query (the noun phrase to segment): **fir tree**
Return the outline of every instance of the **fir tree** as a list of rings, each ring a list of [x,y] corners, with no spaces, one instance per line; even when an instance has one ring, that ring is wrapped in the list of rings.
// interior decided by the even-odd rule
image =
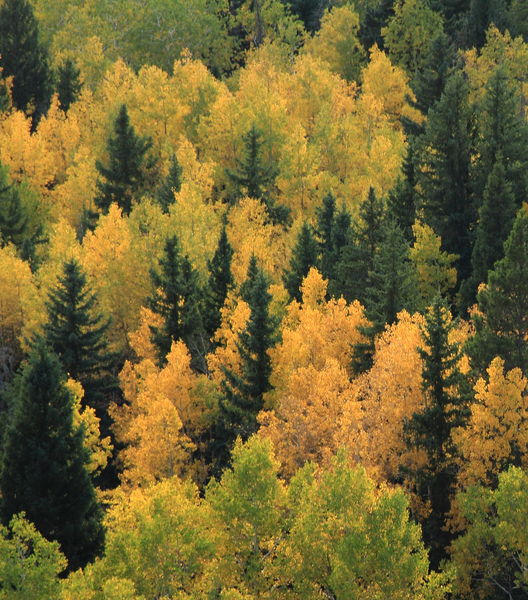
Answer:
[[[179,192],[181,189],[183,169],[179,163],[177,157],[173,154],[171,157],[168,175],[159,188],[156,194],[156,198],[164,213],[168,213],[170,206],[174,203],[175,199],[174,194]]]
[[[198,282],[198,275],[187,257],[182,255],[180,244],[176,235],[168,238],[165,244],[163,255],[159,263],[159,269],[151,269],[151,278],[154,291],[154,295],[148,300],[150,309],[163,318],[163,323],[162,327],[151,326],[152,340],[157,347],[159,363],[163,365],[174,341],[183,340],[189,349],[192,357],[192,366],[196,369],[204,369],[205,340],[201,310],[201,301]]]
[[[61,110],[67,113],[71,105],[78,99],[82,86],[80,79],[80,71],[71,59],[66,59],[59,68],[58,73],[57,91]]]
[[[87,452],[83,445],[83,430],[75,427],[73,421],[73,400],[66,386],[58,358],[47,350],[43,344],[39,344],[31,355],[20,377],[17,396],[13,399],[13,415],[5,436],[2,466],[0,470],[0,488],[2,492],[0,503],[2,521],[7,524],[12,516],[23,511],[43,536],[50,540],[57,540],[69,562],[69,569],[74,570],[93,560],[102,550],[104,532],[101,523],[102,513],[97,501],[93,485],[86,469],[88,458]]]
[[[510,235],[504,245],[504,257],[496,263],[492,271],[488,272],[488,285],[477,294],[478,312],[473,318],[476,331],[475,336],[467,342],[467,351],[474,367],[482,376],[494,357],[499,355],[505,362],[505,369],[510,370],[516,367],[520,368],[524,373],[528,372],[528,210],[524,207],[518,210]]]
[[[488,272],[503,255],[504,244],[511,230],[513,221],[515,217],[515,199],[511,185],[507,179],[502,157],[498,156],[496,164],[490,172],[484,194],[484,200],[479,212],[479,220],[472,255],[472,275],[461,287],[462,309],[467,308],[475,301],[478,285],[487,281]]]
[[[302,226],[297,237],[296,244],[293,249],[288,270],[283,274],[283,282],[291,298],[301,302],[301,286],[310,269],[318,264],[318,245],[314,235],[312,227],[305,221]]]
[[[43,328],[46,343],[58,357],[65,373],[82,384],[84,391],[84,403],[94,408],[104,427],[104,433],[109,434],[110,422],[107,410],[110,395],[117,390],[118,384],[112,373],[115,356],[109,352],[105,336],[110,323],[96,312],[97,298],[88,286],[86,277],[77,261],[71,260],[64,264],[62,273],[55,288],[51,290],[47,303],[47,320]]]
[[[95,204],[103,213],[107,212],[110,205],[114,202],[122,209],[124,214],[128,215],[131,211],[133,199],[145,189],[147,182],[147,173],[153,166],[153,161],[146,155],[152,146],[151,138],[139,137],[130,122],[126,105],[122,105],[114,124],[114,134],[109,138],[107,146],[108,160],[108,166],[104,166],[100,161],[96,163],[97,169],[102,178],[97,184],[98,194],[95,199]]]
[[[408,143],[406,156],[402,166],[402,176],[398,178],[395,186],[389,193],[387,203],[387,211],[390,219],[394,220],[400,228],[405,237],[409,242],[413,241],[413,236],[412,227],[416,219],[416,212],[417,194],[416,189],[415,154],[413,141],[411,139]]]
[[[227,235],[226,224],[224,222],[215,252],[212,259],[207,264],[208,266],[209,276],[204,305],[204,313],[205,329],[210,339],[221,325],[221,310],[224,304],[228,294],[234,283],[231,267],[234,252]]]
[[[383,201],[377,197],[375,190],[371,187],[365,200],[360,207],[359,214],[362,225],[359,230],[359,241],[364,250],[366,259],[365,268],[367,273],[372,271],[374,264],[374,257],[383,237],[382,228],[384,220],[385,212]]]
[[[233,185],[235,190],[235,200],[237,201],[245,195],[262,201],[266,207],[272,223],[286,225],[290,223],[290,209],[284,205],[275,204],[274,193],[275,181],[279,171],[274,164],[266,164],[263,154],[264,144],[260,130],[253,124],[249,131],[243,136],[244,148],[242,157],[237,162],[236,170],[227,169],[226,174]]]
[[[467,278],[470,272],[471,245],[470,240],[470,232],[476,216],[471,200],[469,176],[473,150],[472,145],[472,117],[468,99],[468,87],[461,73],[455,73],[448,81],[443,95],[430,112],[425,134],[421,138],[419,187],[421,191],[421,199],[420,206],[424,213],[426,222],[442,240],[444,250],[459,257],[457,264],[458,281]]]
[[[449,335],[454,326],[447,305],[441,298],[437,297],[428,313],[422,335],[425,348],[420,353],[423,363],[422,375],[423,381],[423,391],[426,397],[426,405],[422,411],[414,414],[404,427],[408,449],[426,451],[427,463],[423,468],[403,470],[407,480],[413,483],[416,492],[423,502],[430,502],[431,512],[422,522],[424,541],[430,549],[431,569],[437,569],[441,559],[445,556],[451,537],[446,530],[446,520],[450,507],[449,499],[454,486],[456,469],[451,439],[452,428],[463,426],[467,418],[470,397],[467,383],[458,366],[461,354],[459,346],[449,341]]]
[[[18,189],[13,184],[9,183],[8,172],[7,168],[0,164],[0,246],[11,242],[20,248],[27,233],[28,223],[28,218],[23,207]]]
[[[316,212],[317,218],[317,223],[316,232],[319,240],[320,260],[320,270],[322,274],[326,279],[330,279],[333,266],[333,233],[336,211],[336,201],[335,197],[332,193],[328,193],[323,199],[322,206],[318,207]]]
[[[268,352],[276,342],[276,326],[274,318],[270,314],[271,295],[268,290],[269,284],[265,275],[259,267],[255,267],[256,261],[251,260],[248,275],[242,289],[242,299],[248,303],[250,310],[250,316],[245,330],[239,334],[237,346],[241,362],[241,370],[240,375],[228,369],[223,369],[224,379],[222,385],[224,395],[219,404],[219,415],[214,436],[215,453],[217,461],[217,469],[226,466],[228,459],[228,455],[236,438],[239,436],[245,441],[258,430],[257,415],[263,407],[263,395],[271,390],[270,378],[271,372],[271,360]]]
[[[47,50],[40,41],[38,25],[32,6],[28,0],[5,0],[0,9],[0,65],[3,77],[13,76],[12,99],[16,109],[24,111],[29,108],[33,115],[33,126],[37,124],[39,119],[48,109],[52,92],[51,75]]]

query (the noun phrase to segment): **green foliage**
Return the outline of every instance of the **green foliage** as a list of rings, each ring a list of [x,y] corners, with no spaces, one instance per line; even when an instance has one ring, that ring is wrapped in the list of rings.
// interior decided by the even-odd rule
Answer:
[[[475,369],[482,374],[495,356],[503,358],[507,371],[518,366],[525,374],[528,369],[528,260],[528,211],[522,207],[516,215],[511,232],[504,246],[504,257],[496,263],[492,271],[488,272],[488,285],[477,294],[478,312],[473,318],[476,331],[474,337],[468,341],[467,350]]]
[[[416,207],[418,196],[416,191],[417,175],[415,167],[415,150],[412,138],[408,143],[406,155],[402,167],[402,174],[398,179],[393,189],[389,192],[387,202],[387,216],[399,226],[406,240],[410,242],[413,240],[413,234],[412,227],[416,219]]]
[[[0,163],[0,245],[4,245],[8,243],[12,243],[19,247],[22,245],[26,232],[27,234],[28,218],[22,204],[18,187],[9,182],[8,172],[7,168]]]
[[[186,344],[192,356],[192,364],[195,369],[203,369],[205,342],[204,338],[201,305],[201,298],[198,279],[198,274],[191,264],[187,256],[183,255],[177,236],[171,236],[166,240],[163,255],[159,262],[159,269],[151,269],[151,277],[154,293],[148,300],[151,310],[162,317],[164,324],[160,327],[150,326],[153,341],[157,348],[159,363],[163,365],[174,341],[183,340]]]
[[[22,513],[13,517],[8,527],[0,526],[0,600],[57,600],[60,595],[60,586],[58,576],[66,566],[66,560],[60,551],[58,542],[49,542],[35,529],[34,525],[27,521]]]
[[[178,161],[177,157],[173,154],[170,160],[169,172],[166,178],[160,186],[156,194],[156,198],[164,213],[168,213],[170,207],[175,201],[175,193],[178,193],[181,189],[183,170]]]
[[[83,445],[84,431],[73,426],[73,399],[66,386],[58,358],[40,343],[32,353],[20,376],[20,382],[14,389],[17,395],[9,401],[13,407],[13,414],[6,432],[0,476],[1,502],[0,506],[2,521],[7,524],[15,514],[24,511],[40,533],[50,540],[58,541],[72,571],[92,560],[102,550],[103,536],[100,508],[86,466],[89,457]]]
[[[114,124],[114,133],[107,142],[108,167],[97,161],[97,169],[102,178],[97,184],[98,194],[95,199],[95,204],[105,215],[113,201],[122,209],[124,214],[128,215],[132,208],[133,199],[137,199],[148,183],[148,171],[153,168],[153,160],[146,155],[152,146],[152,141],[148,138],[138,136],[130,122],[126,105],[122,104]]]
[[[47,51],[40,40],[38,23],[35,17],[31,3],[27,0],[5,0],[0,8],[0,65],[3,77],[13,76],[12,100],[16,108],[23,111],[28,110],[33,116],[33,124],[36,125],[41,116],[46,113],[49,106],[52,91],[51,76]]]
[[[318,245],[314,235],[312,227],[305,221],[302,225],[297,238],[296,244],[293,249],[290,261],[289,269],[283,274],[283,282],[291,298],[301,302],[301,293],[300,289],[303,281],[311,267],[315,267],[318,263]]]
[[[80,71],[76,66],[73,60],[67,58],[58,69],[58,75],[57,90],[60,108],[66,113],[70,107],[78,98],[82,88],[82,84],[80,80]]]

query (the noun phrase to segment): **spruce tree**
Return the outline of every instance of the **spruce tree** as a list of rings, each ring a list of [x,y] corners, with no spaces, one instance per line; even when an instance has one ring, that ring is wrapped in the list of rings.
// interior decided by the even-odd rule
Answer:
[[[88,286],[85,274],[76,260],[70,260],[65,263],[57,284],[50,292],[47,303],[47,320],[43,327],[45,340],[50,349],[58,356],[65,373],[82,384],[84,391],[84,402],[95,410],[103,425],[103,433],[108,436],[110,428],[110,419],[107,413],[107,409],[111,394],[118,389],[117,379],[112,373],[116,356],[109,352],[105,335],[110,324],[97,311],[97,298]]]
[[[484,199],[479,211],[479,218],[472,255],[472,273],[470,278],[464,282],[461,288],[462,309],[467,308],[475,301],[478,285],[487,281],[488,272],[503,255],[504,244],[511,230],[513,221],[515,217],[515,199],[510,182],[508,181],[502,158],[499,154],[496,163],[489,174],[488,180],[484,193]]]
[[[284,285],[291,298],[301,302],[301,286],[310,269],[318,265],[318,245],[314,235],[312,227],[305,221],[302,226],[297,237],[297,241],[293,249],[288,270],[284,272],[283,279]]]
[[[415,153],[413,140],[409,140],[405,159],[402,166],[402,176],[398,178],[395,186],[389,193],[387,201],[387,210],[389,218],[395,221],[402,231],[405,237],[409,242],[413,241],[413,236],[412,227],[416,219],[416,210],[417,196],[416,187],[417,181],[414,160],[415,162]]]
[[[290,209],[284,205],[276,204],[274,199],[275,187],[275,181],[279,171],[274,164],[266,164],[264,157],[264,143],[261,131],[253,124],[249,131],[243,136],[244,149],[242,157],[238,160],[235,170],[227,169],[226,174],[234,187],[234,198],[236,202],[245,195],[262,201],[266,207],[271,222],[277,224],[288,225],[290,221]]]
[[[27,0],[5,0],[0,9],[0,65],[3,77],[13,76],[12,99],[14,104],[17,109],[22,111],[31,110],[34,127],[38,122],[39,118],[48,110],[52,93],[52,80],[47,50],[40,41],[38,24],[31,3]]]
[[[374,188],[371,187],[365,200],[360,207],[359,213],[361,224],[359,231],[359,237],[360,243],[364,250],[366,261],[365,268],[368,273],[372,271],[374,264],[374,257],[383,237],[382,229],[385,213],[384,203],[376,194]]]
[[[83,445],[84,431],[73,424],[73,398],[66,387],[59,360],[40,343],[33,352],[22,372],[17,387],[18,393],[13,400],[13,416],[6,432],[0,475],[0,487],[2,494],[0,501],[0,512],[3,524],[9,523],[12,516],[22,511],[45,538],[58,541],[72,571],[84,566],[102,551],[104,531],[101,522],[102,515],[87,468],[88,454]]]
[[[422,522],[424,540],[430,551],[431,569],[437,569],[441,559],[445,558],[451,535],[445,528],[456,475],[455,455],[451,440],[452,428],[463,426],[467,420],[470,397],[467,382],[458,367],[461,354],[459,346],[449,341],[449,335],[455,324],[451,319],[446,302],[438,296],[426,316],[422,336],[424,348],[419,351],[423,362],[422,375],[426,404],[422,411],[414,414],[405,425],[406,442],[409,449],[424,451],[427,457],[427,464],[422,468],[402,470],[407,480],[413,484],[415,491],[423,502],[430,502],[431,512]]]
[[[96,164],[97,169],[102,178],[97,184],[98,193],[94,200],[97,207],[106,215],[112,203],[116,202],[126,216],[130,213],[133,201],[146,187],[148,178],[148,172],[153,166],[153,160],[146,155],[152,146],[152,141],[148,138],[138,136],[130,122],[126,105],[122,104],[114,124],[114,133],[109,139],[107,144],[108,166],[103,165],[99,160]]]
[[[203,370],[206,345],[202,318],[201,301],[197,272],[192,266],[187,256],[182,255],[180,244],[177,236],[171,236],[166,241],[163,254],[160,260],[158,269],[151,269],[151,277],[154,294],[147,300],[152,311],[163,318],[163,325],[159,327],[151,326],[152,340],[158,351],[159,364],[164,365],[173,341],[183,340],[191,353],[193,369]]]
[[[520,368],[524,373],[528,373],[528,210],[524,207],[518,210],[510,235],[504,245],[504,257],[495,264],[493,270],[489,271],[487,286],[477,294],[478,312],[473,318],[476,334],[467,342],[467,350],[473,366],[479,374],[483,374],[493,358],[499,355],[505,362],[505,369]]]
[[[457,264],[459,282],[470,275],[471,246],[470,231],[477,216],[471,201],[470,186],[470,167],[473,152],[472,141],[472,116],[468,98],[468,86],[461,73],[456,72],[447,82],[445,90],[440,99],[430,111],[425,133],[420,139],[420,166],[418,182],[421,192],[420,207],[423,211],[427,223],[441,237],[444,250],[459,257]]]
[[[328,193],[323,199],[322,206],[318,207],[316,211],[317,219],[316,231],[319,243],[320,257],[320,270],[323,276],[327,279],[330,279],[333,267],[333,233],[336,211],[336,201],[335,197],[332,193]]]
[[[23,243],[24,238],[27,237],[28,221],[28,217],[23,207],[18,188],[9,182],[8,172],[7,168],[0,163],[0,246],[11,243],[20,248]]]
[[[224,222],[215,252],[211,260],[207,263],[209,275],[204,304],[204,319],[207,335],[211,338],[220,326],[221,322],[221,310],[223,307],[229,291],[234,287],[234,280],[231,268],[232,260],[234,252],[227,235],[226,224]]]
[[[270,312],[271,295],[268,290],[269,283],[264,273],[257,265],[255,269],[256,260],[251,260],[248,275],[242,289],[242,299],[248,303],[250,310],[250,316],[246,328],[239,334],[237,346],[241,362],[241,374],[223,368],[224,379],[222,384],[223,394],[219,404],[219,413],[214,436],[215,453],[217,460],[217,469],[227,465],[228,455],[236,438],[239,436],[245,441],[258,430],[257,415],[263,407],[263,395],[271,390],[270,378],[271,372],[271,360],[268,352],[276,342],[276,323]]]
[[[159,188],[156,194],[156,198],[164,213],[168,213],[171,205],[175,202],[175,198],[174,194],[179,192],[181,190],[183,169],[179,163],[177,157],[173,154],[171,157],[168,175]]]
[[[67,113],[71,105],[78,99],[82,86],[80,79],[80,71],[71,59],[66,59],[59,68],[58,73],[58,77],[57,90],[60,108],[66,113]]]

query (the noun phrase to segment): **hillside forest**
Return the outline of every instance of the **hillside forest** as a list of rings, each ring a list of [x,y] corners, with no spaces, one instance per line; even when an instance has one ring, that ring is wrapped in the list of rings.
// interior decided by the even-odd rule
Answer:
[[[0,600],[523,600],[528,593],[528,1],[517,0],[0,0]]]

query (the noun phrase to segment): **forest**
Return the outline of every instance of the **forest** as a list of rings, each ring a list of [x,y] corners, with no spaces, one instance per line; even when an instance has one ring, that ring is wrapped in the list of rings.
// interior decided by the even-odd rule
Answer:
[[[517,0],[0,0],[0,600],[524,600],[528,591],[528,1]]]

